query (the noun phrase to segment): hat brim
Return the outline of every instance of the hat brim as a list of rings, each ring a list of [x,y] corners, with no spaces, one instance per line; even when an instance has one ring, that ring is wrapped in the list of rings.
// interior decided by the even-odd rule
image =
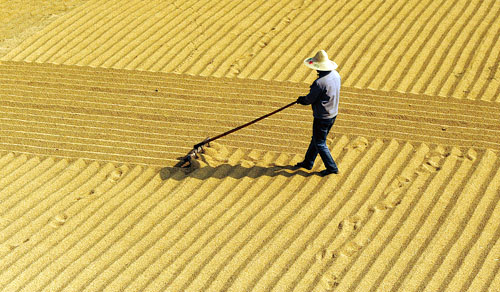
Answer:
[[[328,60],[324,62],[316,62],[312,60],[314,58],[308,58],[304,60],[304,64],[308,67],[315,70],[324,71],[329,71],[336,70],[338,67],[338,65],[334,62],[330,60]]]

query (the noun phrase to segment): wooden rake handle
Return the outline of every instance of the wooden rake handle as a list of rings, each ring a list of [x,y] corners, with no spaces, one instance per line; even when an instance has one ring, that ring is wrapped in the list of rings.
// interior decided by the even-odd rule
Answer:
[[[228,131],[214,137],[210,138],[208,138],[202,142],[195,145],[194,144],[194,149],[197,149],[208,143],[216,140],[232,133],[251,125],[259,121],[277,113],[297,103],[297,101],[295,101],[278,109],[272,112],[267,114],[247,123],[232,129]]]

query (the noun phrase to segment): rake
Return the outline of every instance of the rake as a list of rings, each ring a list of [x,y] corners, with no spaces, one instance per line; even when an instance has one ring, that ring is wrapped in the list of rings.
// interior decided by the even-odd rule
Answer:
[[[204,147],[209,145],[209,143],[242,129],[277,113],[297,103],[297,101],[295,101],[278,109],[274,111],[242,125],[225,132],[214,137],[205,139],[205,140],[199,143],[194,145],[192,150],[184,157],[181,157],[176,165],[176,167],[186,168],[191,166],[192,160],[198,158],[198,153],[204,153]]]

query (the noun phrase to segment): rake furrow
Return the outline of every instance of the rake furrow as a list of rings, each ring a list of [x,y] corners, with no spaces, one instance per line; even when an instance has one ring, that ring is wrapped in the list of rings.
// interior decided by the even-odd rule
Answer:
[[[497,291],[500,287],[500,206],[500,138],[499,28],[500,2],[495,0],[351,1],[274,0],[268,1],[188,1],[90,0],[44,23],[41,28],[0,59],[0,291],[425,291]],[[324,167],[319,156],[312,170],[294,169],[309,145],[313,117],[310,108],[297,105],[208,145],[188,169],[173,167],[196,143],[258,118],[306,94],[316,74],[301,62],[319,49],[325,49],[338,66],[342,79],[339,115],[326,142],[341,172],[323,178],[319,173]],[[2,14],[11,27],[18,22],[11,14]]]
[[[287,102],[293,97],[305,92],[303,86],[287,82],[267,82],[259,81],[243,82],[234,79],[185,76],[173,74],[130,72],[121,70],[8,62],[1,67],[3,87],[0,93],[3,97],[0,107],[5,122],[1,129],[5,139],[2,144],[11,144],[6,150],[28,152],[38,148],[40,154],[56,154],[60,157],[79,157],[93,159],[98,157],[107,161],[162,164],[162,161],[174,161],[197,142],[252,120]],[[434,141],[441,144],[485,147],[496,149],[500,147],[497,137],[500,129],[496,122],[500,116],[500,110],[480,102],[444,102],[439,98],[361,90],[346,88],[342,98],[342,108],[334,132],[341,134],[359,134],[370,137],[380,137],[416,141]],[[290,153],[304,151],[311,130],[300,125],[311,121],[310,110],[296,105],[284,113],[270,118],[244,130],[224,138],[227,145],[247,149],[278,150]],[[206,89],[191,89],[200,82],[207,85]],[[251,88],[264,88],[255,94]],[[57,143],[62,137],[66,137],[65,143]],[[493,109],[479,116],[486,108]],[[395,125],[388,130],[386,124]],[[254,142],[254,137],[259,137],[259,142]],[[445,104],[448,110],[441,110]]]

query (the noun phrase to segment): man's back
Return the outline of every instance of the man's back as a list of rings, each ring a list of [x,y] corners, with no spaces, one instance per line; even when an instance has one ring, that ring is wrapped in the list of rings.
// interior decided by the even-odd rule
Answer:
[[[315,81],[316,85],[320,88],[322,93],[316,101],[312,104],[313,112],[315,118],[326,119],[335,117],[338,113],[338,107],[340,95],[341,79],[339,74],[335,69],[326,75],[319,78]]]

